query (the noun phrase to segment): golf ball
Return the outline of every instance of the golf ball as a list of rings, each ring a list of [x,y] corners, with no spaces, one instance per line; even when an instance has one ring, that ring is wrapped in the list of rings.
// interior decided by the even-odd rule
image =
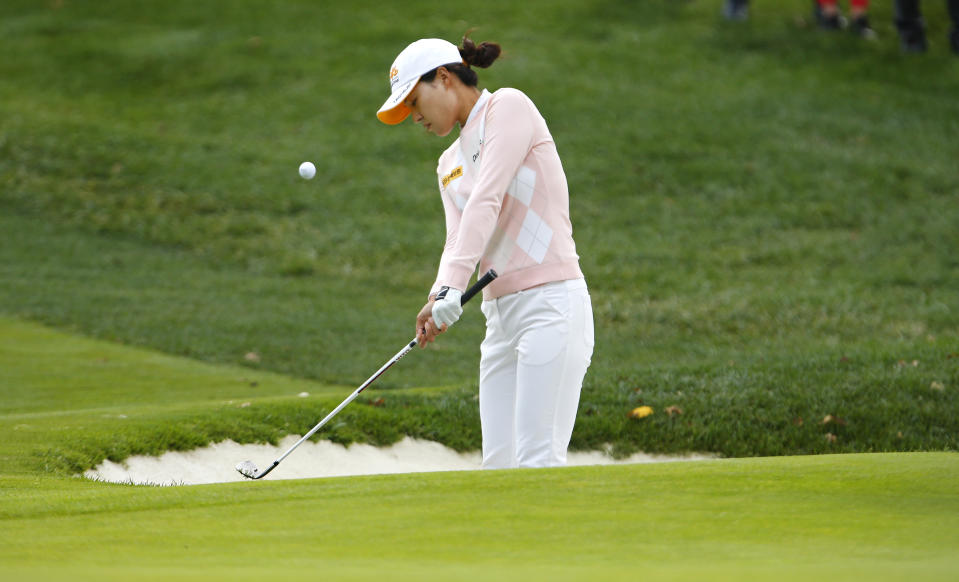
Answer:
[[[307,161],[300,164],[299,169],[299,173],[301,177],[308,180],[313,178],[316,174],[316,170],[315,165],[311,162]]]

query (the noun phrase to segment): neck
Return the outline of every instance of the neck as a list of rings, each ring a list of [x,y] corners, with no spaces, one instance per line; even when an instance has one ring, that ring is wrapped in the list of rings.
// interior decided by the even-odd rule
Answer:
[[[457,119],[460,127],[466,126],[465,125],[470,113],[481,95],[481,91],[476,87],[470,87],[463,85],[461,89],[459,89],[460,95],[461,108]]]

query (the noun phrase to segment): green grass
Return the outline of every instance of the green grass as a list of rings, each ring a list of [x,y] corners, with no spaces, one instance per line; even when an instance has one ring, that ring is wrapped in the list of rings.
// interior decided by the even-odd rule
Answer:
[[[227,437],[242,441],[306,430],[346,389],[233,366],[211,365],[8,320],[0,322],[0,378],[7,397],[0,415],[0,565],[15,579],[232,579],[325,577],[346,580],[392,579],[400,580],[481,579],[634,579],[639,571],[646,577],[679,580],[804,579],[826,575],[891,580],[949,580],[958,564],[953,550],[959,538],[959,454],[920,453],[738,459],[670,464],[401,475],[166,488],[126,486],[87,481],[71,475],[104,459],[190,448]],[[476,418],[455,422],[448,407],[424,405],[414,389],[386,392],[386,402],[407,396],[414,410],[399,412],[357,400],[323,436],[347,440],[381,425],[412,426],[405,414],[443,416],[451,427],[476,425]],[[427,401],[449,403],[448,393],[428,393]]]
[[[874,6],[878,43],[822,33],[808,26],[809,1],[754,1],[752,21],[736,26],[719,19],[720,0],[491,2],[459,6],[419,0],[396,6],[375,2],[35,2],[8,0],[0,5],[0,381],[0,560],[7,577],[101,579],[328,577],[339,579],[806,579],[947,580],[956,572],[959,412],[959,157],[959,59],[946,51],[943,4],[925,2],[931,48],[926,55],[900,55],[888,3]],[[102,460],[194,447],[226,438],[252,443],[304,432],[412,337],[412,323],[433,277],[444,233],[433,173],[437,156],[450,140],[427,138],[410,125],[387,129],[375,120],[390,60],[408,41],[426,35],[454,39],[473,26],[476,40],[499,40],[508,52],[480,78],[487,88],[515,86],[529,93],[548,120],[568,174],[575,236],[595,305],[597,349],[584,389],[572,447],[590,450],[610,443],[616,453],[705,451],[738,458],[695,464],[360,478],[158,489],[86,482],[72,476]],[[322,432],[325,439],[389,444],[409,433],[463,450],[479,447],[475,389],[482,316],[472,305],[460,323],[433,348],[410,355]],[[315,180],[301,181],[295,167],[308,158],[319,166]],[[640,404],[654,407],[655,415],[634,421],[626,413]]]
[[[941,46],[943,7],[926,6],[933,48],[925,56],[900,56],[887,6],[875,8],[880,43],[821,33],[802,24],[808,1],[755,5],[753,21],[739,27],[720,20],[715,2],[559,2],[548,11],[501,1],[462,10],[453,21],[427,2],[398,9],[360,1],[316,12],[302,3],[140,3],[135,9],[109,3],[5,3],[0,10],[0,47],[9,55],[0,70],[0,313],[94,337],[215,363],[237,365],[340,385],[357,385],[412,336],[412,321],[432,280],[444,232],[432,168],[447,139],[426,138],[411,126],[385,128],[372,114],[383,100],[385,65],[407,40],[429,33],[452,38],[477,25],[476,37],[502,41],[508,54],[481,76],[486,87],[519,86],[533,97],[548,119],[569,175],[576,240],[593,296],[598,341],[574,446],[590,448],[609,441],[622,451],[703,449],[730,455],[956,449],[959,327],[959,180],[956,176],[959,62]],[[378,388],[454,387],[465,395],[474,390],[482,319],[475,307],[437,347],[410,358]],[[645,432],[625,420],[625,411],[638,404],[653,405],[658,430]],[[816,423],[830,414],[853,421],[828,445]],[[318,178],[303,182],[294,169],[304,158],[318,162]],[[693,413],[678,422],[660,414],[669,405]]]
[[[354,386],[332,386],[238,366],[214,365],[76,336],[18,321],[0,319],[0,382],[5,388],[0,412],[19,430],[12,435],[13,450],[0,449],[7,470],[48,471],[70,475],[93,467],[104,459],[119,461],[133,454],[159,454],[168,450],[186,450],[229,438],[239,442],[277,441],[286,434],[303,434],[353,390]],[[642,372],[637,383],[620,382],[604,391],[588,390],[583,397],[571,448],[593,450],[613,445],[613,454],[711,452],[729,456],[845,452],[868,450],[955,450],[959,421],[942,413],[956,407],[956,392],[945,388],[952,380],[930,385],[918,361],[893,364],[895,373],[854,355],[844,361],[803,361],[802,368],[765,366],[758,372],[758,363],[729,363],[721,369],[662,367]],[[362,442],[387,446],[407,435],[440,442],[460,451],[478,450],[480,439],[475,389],[394,389],[375,384],[326,428],[321,437],[341,443]],[[659,412],[641,421],[627,417],[628,411],[646,402]],[[388,374],[403,374],[407,361],[422,355],[416,352],[398,363]],[[34,430],[59,432],[56,439],[37,439]],[[667,414],[668,407],[680,408],[681,413]],[[838,420],[823,422],[830,414]]]
[[[957,566],[959,457],[954,454],[889,454],[778,458],[549,470],[423,474],[157,489],[21,478],[0,480],[9,501],[0,512],[7,540],[0,548],[0,561],[9,575],[21,578],[122,579],[258,579],[264,576],[295,580],[322,577],[340,580],[426,580],[631,579],[712,580],[838,578],[951,580]]]
[[[73,336],[26,323],[0,319],[0,384],[5,387],[0,417],[8,428],[0,452],[3,473],[22,475],[52,473],[65,478],[94,467],[106,458],[118,462],[137,453],[157,455],[169,450],[188,450],[228,439],[240,442],[276,442],[287,434],[303,434],[355,389],[351,386],[333,386],[234,366],[212,365],[144,350]],[[479,421],[474,399],[460,391],[419,390],[385,391],[370,389],[326,427],[320,437],[343,443],[360,441],[378,445],[394,444],[406,435],[442,442],[463,451],[479,448]]]

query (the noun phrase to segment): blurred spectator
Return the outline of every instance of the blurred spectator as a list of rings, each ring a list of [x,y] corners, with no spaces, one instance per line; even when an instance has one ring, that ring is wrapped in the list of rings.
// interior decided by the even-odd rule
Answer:
[[[895,23],[898,30],[903,51],[908,52],[924,52],[927,48],[925,29],[925,23],[921,14],[919,0],[895,0]],[[952,28],[949,34],[950,47],[954,53],[959,54],[959,0],[947,0],[947,5],[952,23]]]
[[[895,0],[895,22],[900,38],[903,52],[925,52],[927,48],[924,19],[921,14],[919,0]],[[837,30],[845,27],[846,23],[839,9],[837,0],[813,0],[815,18],[820,27],[829,30]],[[870,25],[868,17],[869,0],[850,0],[851,30],[860,37],[874,39],[877,35]],[[959,0],[945,0],[952,24],[948,37],[951,50],[959,55]],[[724,0],[723,15],[730,20],[741,21],[749,19],[749,0]]]
[[[837,0],[814,0],[814,14],[819,27],[828,30],[838,30],[846,27],[847,23],[840,11]],[[876,32],[871,28],[868,17],[869,0],[850,0],[850,16],[849,29],[858,36],[871,40],[876,38]]]
[[[748,12],[749,4],[748,0],[726,0],[723,9],[723,14],[728,20],[743,21],[748,19]]]

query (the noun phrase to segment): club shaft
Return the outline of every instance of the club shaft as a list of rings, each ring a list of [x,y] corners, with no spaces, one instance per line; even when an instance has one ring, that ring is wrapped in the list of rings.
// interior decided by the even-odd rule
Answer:
[[[407,354],[416,346],[417,342],[413,339],[351,394],[298,441],[293,445],[281,456],[277,459],[276,463],[281,462],[300,445],[307,440],[319,430],[349,404],[364,390],[393,365]]]
[[[260,479],[275,468],[298,447],[312,436],[348,405],[362,392],[387,370],[412,350],[418,343],[415,337],[385,364],[371,376],[349,396],[316,425],[285,452],[273,462],[271,466],[264,471],[259,471],[251,478]],[[491,269],[462,294],[460,301],[462,306],[497,277],[497,273]]]

